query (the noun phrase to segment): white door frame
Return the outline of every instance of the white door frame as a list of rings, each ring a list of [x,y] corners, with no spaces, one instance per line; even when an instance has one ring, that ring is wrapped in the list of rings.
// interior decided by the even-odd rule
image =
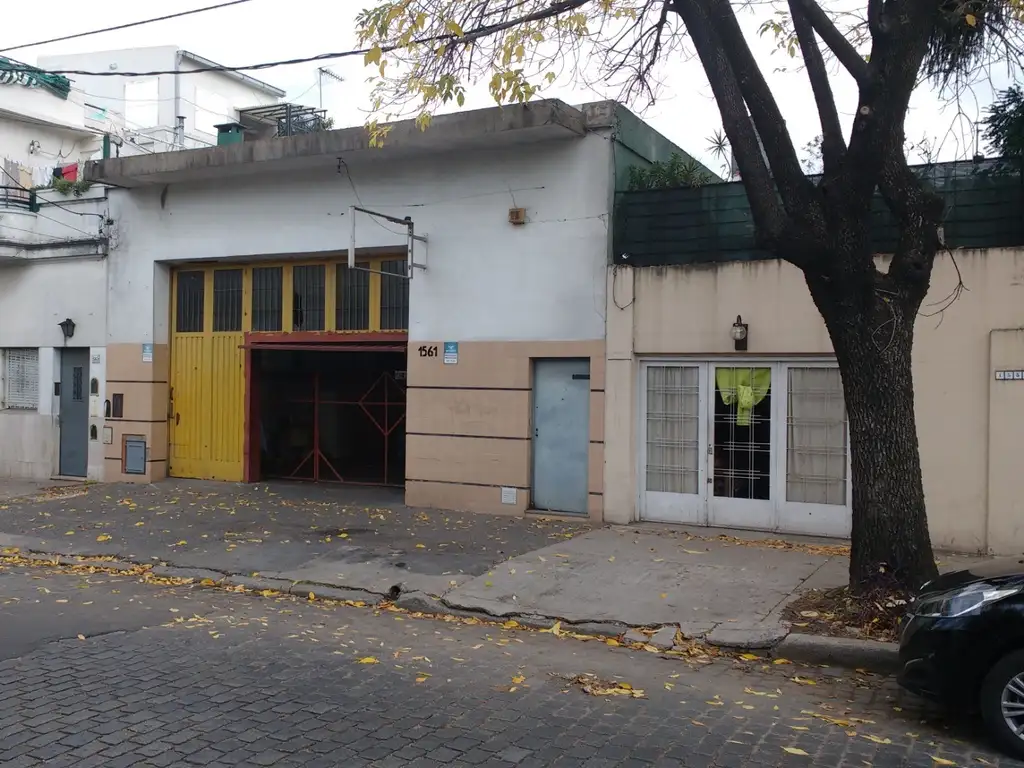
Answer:
[[[638,493],[637,508],[639,519],[646,521],[705,526],[707,522],[708,507],[706,498],[707,472],[706,449],[707,441],[706,362],[701,360],[653,359],[641,359],[639,369],[640,382],[638,387],[639,407],[638,414],[637,489]],[[650,367],[658,367],[664,365],[678,365],[697,368],[699,390],[698,399],[698,474],[696,494],[682,494],[647,491],[647,372]]]
[[[836,359],[825,356],[804,357],[794,356],[772,357],[756,356],[670,357],[643,357],[638,359],[637,464],[637,518],[644,521],[756,529],[795,534],[842,537],[850,536],[852,491],[848,427],[846,439],[847,462],[845,506],[789,502],[785,499],[788,439],[788,368],[837,367]],[[758,501],[714,497],[709,479],[713,479],[708,453],[714,416],[713,403],[715,367],[749,367],[769,367],[772,371],[772,419],[770,501]],[[647,368],[667,365],[697,367],[700,385],[699,402],[699,473],[697,494],[646,492],[647,438]],[[751,504],[771,506],[759,512],[747,507]],[[756,525],[759,514],[764,524]]]
[[[771,531],[778,530],[778,516],[775,508],[777,499],[778,457],[779,453],[777,435],[779,412],[779,368],[776,360],[761,360],[743,357],[739,358],[709,360],[706,375],[707,406],[705,416],[708,424],[707,443],[703,446],[704,460],[709,472],[706,484],[707,523],[713,527],[738,528]],[[714,495],[713,443],[715,410],[716,370],[720,368],[768,368],[770,372],[769,455],[769,499],[749,499]]]
[[[793,368],[839,368],[835,360],[816,358],[808,360],[784,360],[781,370],[786,379],[783,383],[785,396],[779,399],[780,427],[777,472],[774,482],[779,491],[776,497],[777,530],[787,533],[846,538],[850,538],[852,523],[852,471],[848,420],[846,427],[845,441],[846,461],[846,505],[821,504],[798,502],[791,502],[786,499],[788,440],[789,399],[788,394],[788,369]]]

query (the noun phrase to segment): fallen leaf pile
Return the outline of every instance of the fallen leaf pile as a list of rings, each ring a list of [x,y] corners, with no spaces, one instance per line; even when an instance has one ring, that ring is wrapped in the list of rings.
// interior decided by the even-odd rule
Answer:
[[[810,590],[785,608],[783,617],[792,624],[794,631],[841,637],[853,637],[889,641],[898,639],[900,622],[907,609],[907,596],[894,590],[882,590],[863,595],[855,595],[846,587],[827,590]]]
[[[634,688],[628,683],[620,681],[606,681],[590,673],[584,673],[572,676],[559,676],[570,684],[579,687],[584,693],[594,696],[628,696],[634,698],[646,698],[643,690]]]

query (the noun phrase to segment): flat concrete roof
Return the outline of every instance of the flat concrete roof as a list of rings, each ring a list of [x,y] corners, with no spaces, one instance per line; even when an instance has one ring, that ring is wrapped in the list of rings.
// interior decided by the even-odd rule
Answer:
[[[351,158],[353,153],[378,153],[381,158],[411,157],[446,150],[516,144],[584,136],[588,129],[588,121],[583,112],[555,99],[436,116],[426,130],[421,130],[412,119],[393,123],[382,148],[369,148],[369,134],[364,126],[294,136],[265,139],[223,146],[92,161],[85,165],[84,179],[94,182],[104,182],[127,188],[245,175],[261,172],[321,167],[339,157]]]

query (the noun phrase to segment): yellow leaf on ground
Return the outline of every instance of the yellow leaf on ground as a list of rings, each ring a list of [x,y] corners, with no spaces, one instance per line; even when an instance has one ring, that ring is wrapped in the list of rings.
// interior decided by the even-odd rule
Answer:
[[[363,664],[376,664],[380,663],[378,659],[372,656],[364,657],[359,659],[358,663]]]
[[[754,661],[761,660],[761,657],[756,654],[750,653],[742,653],[739,658],[746,661]]]
[[[419,549],[424,549],[425,547],[425,545],[421,543],[418,543],[414,546]]]
[[[424,676],[420,676],[422,677],[417,677],[415,680],[416,683],[420,683],[425,682],[428,678]]]
[[[791,664],[792,662],[787,659],[783,658],[778,658],[773,661],[773,664],[778,665],[782,665]]]
[[[308,595],[308,600],[312,601],[315,600],[315,595],[313,592],[309,592]]]
[[[793,755],[804,756],[808,756],[807,752],[801,749],[793,747],[784,747],[783,750],[788,753]]]
[[[660,596],[661,599],[666,599],[667,597],[667,593],[661,593]]]
[[[965,15],[965,20],[969,27],[976,27],[977,23],[977,17],[969,13]]]
[[[181,540],[177,542],[172,546],[182,546],[187,544],[187,540]]]
[[[950,760],[933,755],[931,758],[933,762],[937,765],[946,766],[956,766],[957,764]]]
[[[112,540],[112,536],[106,534],[102,534],[96,537],[96,541],[100,542],[104,542]]]
[[[878,744],[890,744],[892,743],[891,739],[878,737],[870,734],[864,734],[863,738]]]
[[[76,638],[82,641],[83,641],[86,639],[84,635],[80,634],[78,634]]]
[[[810,729],[806,726],[789,726],[791,729],[799,731],[807,731]]]
[[[522,683],[526,680],[525,676],[521,675],[517,675],[512,678],[512,682],[517,685]]]
[[[621,645],[617,639],[611,638],[605,639],[605,644],[614,647],[618,647]]]

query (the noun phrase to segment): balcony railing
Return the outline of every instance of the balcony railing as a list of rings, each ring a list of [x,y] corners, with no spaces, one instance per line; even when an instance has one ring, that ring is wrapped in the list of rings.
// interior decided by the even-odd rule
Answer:
[[[8,186],[0,186],[0,208],[13,209],[20,209],[35,212],[39,210],[36,193],[22,187]]]

